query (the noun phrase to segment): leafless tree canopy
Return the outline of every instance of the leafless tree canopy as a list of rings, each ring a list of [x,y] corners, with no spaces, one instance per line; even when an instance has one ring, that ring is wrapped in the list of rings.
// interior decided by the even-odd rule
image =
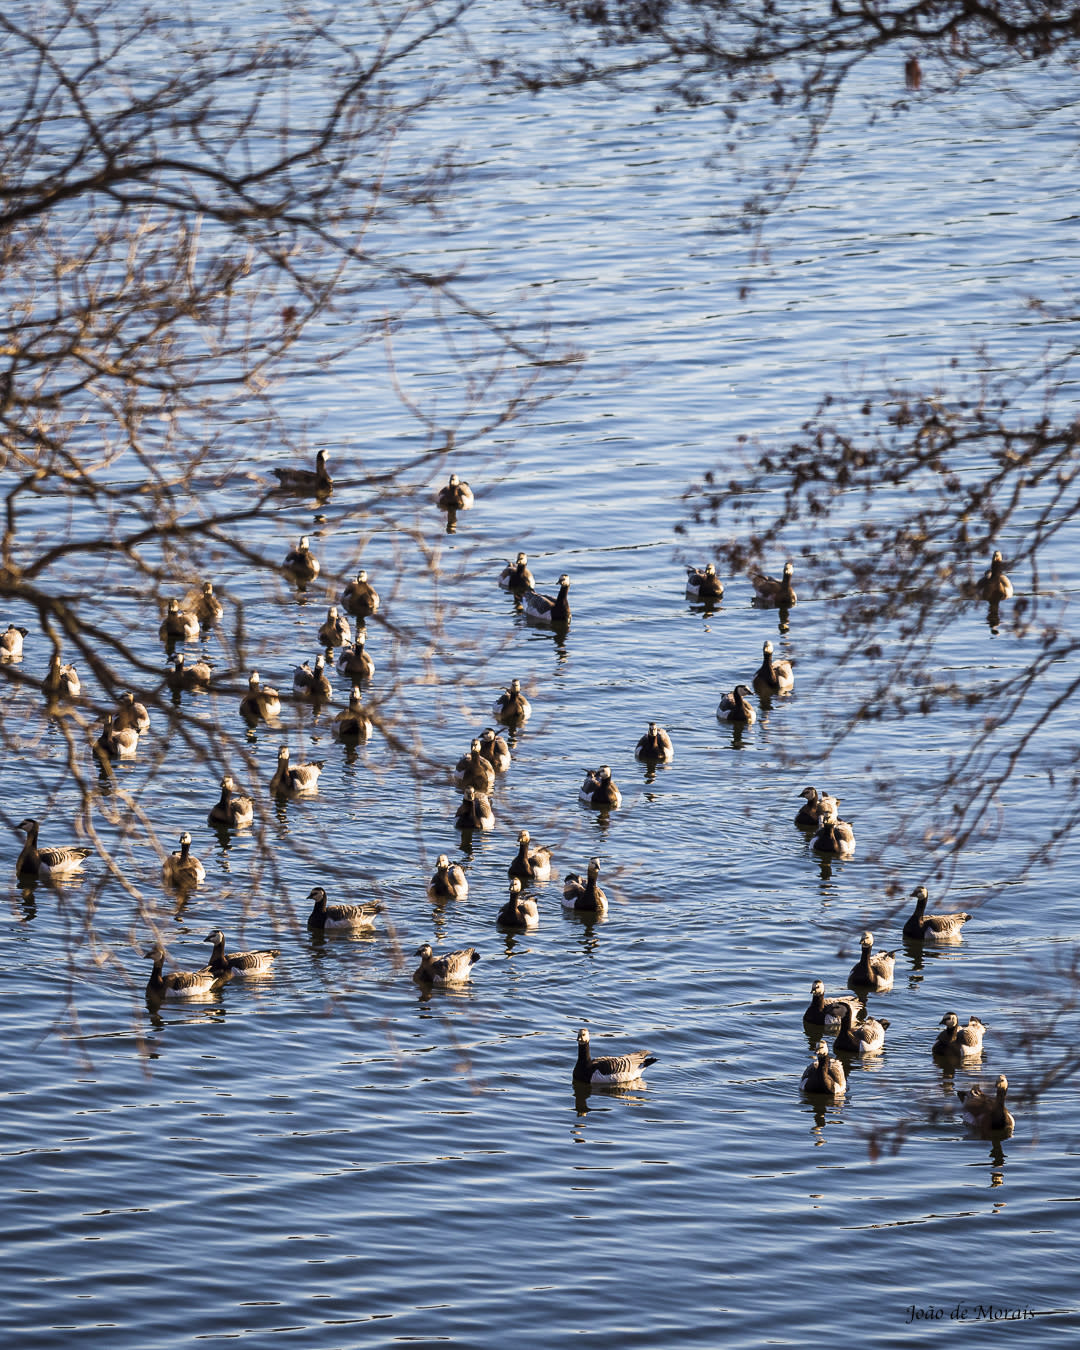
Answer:
[[[558,62],[524,58],[510,64],[518,81],[529,89],[650,78],[661,100],[722,107],[730,132],[708,150],[711,159],[736,167],[744,193],[730,213],[734,226],[757,231],[797,183],[818,148],[839,93],[866,64],[874,63],[866,117],[872,121],[887,109],[902,108],[907,98],[952,87],[992,72],[1006,73],[1034,62],[1067,70],[1080,42],[1080,7],[1044,5],[1037,0],[916,0],[912,3],[788,3],[766,0],[730,4],[729,0],[542,0],[538,7],[567,19],[569,37]],[[766,136],[766,126],[781,136],[779,143]]]
[[[1005,381],[966,387],[958,380],[958,390],[927,395],[897,388],[857,405],[828,399],[790,446],[736,445],[726,466],[687,491],[691,528],[706,527],[719,535],[718,549],[733,572],[753,571],[780,552],[795,553],[808,584],[830,604],[840,645],[829,655],[861,692],[856,709],[828,728],[827,747],[866,719],[918,716],[951,701],[970,732],[935,791],[924,799],[918,824],[924,843],[954,855],[995,817],[1000,791],[1016,770],[1039,754],[1041,766],[1062,778],[1061,812],[1032,843],[1022,863],[1048,856],[1080,820],[1080,779],[1075,742],[1060,739],[1060,715],[1077,693],[1077,680],[1047,680],[1080,646],[1080,640],[1064,626],[1053,578],[1044,586],[1041,561],[1049,547],[1060,549],[1076,532],[1080,422],[1050,406],[1033,418],[1013,409]],[[963,614],[983,614],[993,629],[1036,640],[1030,663],[1004,677],[977,681],[942,676],[938,645]],[[995,602],[986,593],[987,564],[1004,539],[1009,541],[1006,566],[1024,584],[1016,597]],[[885,495],[896,504],[891,516],[870,508]],[[1055,745],[1047,759],[1044,733],[1056,727]],[[1041,372],[1051,390],[1061,370]]]
[[[537,324],[526,332],[470,303],[452,275],[427,271],[400,256],[394,231],[403,218],[439,221],[456,176],[452,143],[426,160],[402,144],[412,123],[441,96],[436,70],[453,71],[467,54],[459,23],[466,6],[434,0],[367,9],[362,19],[324,25],[305,12],[267,18],[263,35],[168,8],[88,2],[9,7],[1,17],[0,162],[0,468],[4,509],[0,589],[6,615],[33,629],[26,642],[35,659],[0,664],[6,687],[36,701],[42,725],[54,718],[68,741],[66,771],[83,790],[80,832],[96,841],[95,811],[155,833],[127,792],[98,801],[97,767],[87,748],[123,690],[131,689],[211,773],[240,772],[246,751],[241,723],[182,714],[165,671],[165,650],[139,638],[163,616],[167,598],[198,594],[203,580],[244,572],[288,604],[296,582],[281,569],[289,538],[253,528],[282,502],[268,463],[312,463],[316,434],[280,395],[283,385],[330,370],[364,343],[386,346],[386,387],[399,390],[405,452],[391,471],[368,472],[355,446],[334,465],[336,493],[319,503],[326,525],[395,519],[408,530],[412,496],[450,445],[464,445],[520,414],[541,393],[537,376],[558,367]],[[218,583],[226,608],[214,688],[235,709],[259,650],[240,596]],[[446,368],[457,374],[454,395],[425,401],[394,342],[404,323],[418,317],[445,339]],[[41,695],[41,666],[50,652],[82,673],[80,698]],[[393,630],[399,641],[438,651],[439,623],[428,615],[423,631]],[[377,717],[394,736],[392,678]],[[36,790],[43,798],[57,786],[42,767]],[[343,585],[349,569],[323,581]]]
[[[1057,343],[1028,369],[998,374],[984,357],[978,379],[959,376],[934,388],[891,388],[837,398],[827,392],[790,445],[757,445],[735,436],[714,471],[688,491],[685,530],[710,533],[732,572],[753,571],[786,555],[802,555],[801,572],[816,593],[828,596],[842,642],[836,663],[856,667],[862,696],[853,715],[832,725],[824,749],[864,719],[916,715],[951,700],[970,721],[971,735],[910,834],[952,857],[993,818],[1001,789],[1021,764],[1042,753],[1045,734],[1077,691],[1075,681],[1046,681],[1080,642],[1064,627],[1059,602],[1044,584],[1045,554],[1070,536],[1077,508],[1076,460],[1080,427],[1067,395],[1076,378],[1075,299],[1057,296],[1031,300]],[[992,75],[1032,126],[1071,97],[1067,80],[1048,87],[1043,102],[1030,102],[1032,82],[1007,84],[1011,72],[1070,71],[1080,53],[1080,8],[1023,1],[987,4],[956,0],[869,4],[730,4],[723,0],[545,0],[545,8],[565,16],[579,40],[557,77],[566,85],[652,76],[671,99],[722,105],[731,130],[724,146],[709,148],[712,159],[732,158],[749,190],[733,210],[736,221],[767,247],[770,214],[794,187],[821,143],[837,98],[858,74],[868,117]],[[1038,654],[1016,677],[976,684],[941,678],[937,644],[962,612],[987,606],[981,582],[995,548],[1024,582],[1015,598],[986,613],[992,625],[1038,641]],[[1079,748],[1058,738],[1043,765],[1068,785],[1060,816],[1032,841],[1024,861],[1047,856],[1080,820]],[[552,74],[539,66],[518,72],[524,84],[540,89]],[[879,510],[884,493],[896,506],[889,520]],[[774,157],[778,128],[787,150]],[[869,634],[890,633],[888,648]]]
[[[545,5],[596,36],[603,47],[622,51],[622,64],[582,55],[565,77],[587,82],[601,73],[612,77],[622,70],[655,68],[676,91],[710,97],[733,88],[737,96],[745,96],[749,86],[739,83],[762,74],[788,74],[792,82],[770,96],[796,99],[808,106],[815,98],[834,91],[856,65],[884,51],[895,51],[901,63],[914,58],[939,71],[939,79],[954,79],[1060,55],[1080,38],[1080,10],[1074,6],[1047,6],[1032,0],[980,3],[969,0],[916,0],[912,3],[845,3],[841,0],[809,5],[761,0],[736,4],[723,0],[544,0]],[[913,68],[907,72],[908,88],[918,88],[924,76]],[[546,74],[538,69],[535,82],[542,87]]]
[[[452,276],[407,263],[395,250],[395,224],[422,212],[439,221],[456,178],[453,146],[423,161],[402,148],[412,121],[437,103],[441,80],[485,69],[499,89],[653,78],[661,96],[722,103],[734,129],[750,105],[773,107],[792,148],[738,207],[743,223],[759,229],[815,150],[838,90],[863,61],[891,60],[897,76],[881,97],[890,104],[990,70],[1076,59],[1080,10],[1021,2],[880,4],[544,3],[542,57],[515,48],[479,59],[467,42],[468,4],[432,0],[366,9],[362,20],[322,23],[305,12],[273,19],[260,39],[169,10],[55,1],[1,14],[0,264],[5,302],[0,320],[0,463],[4,509],[0,599],[35,622],[37,643],[91,675],[84,702],[40,701],[68,736],[68,768],[84,786],[84,832],[94,833],[85,748],[91,729],[127,687],[165,714],[203,763],[225,773],[244,747],[226,727],[176,715],[161,663],[136,642],[131,599],[152,607],[230,566],[254,570],[287,597],[281,550],[252,529],[274,499],[275,483],[250,466],[267,455],[310,455],[310,431],[277,396],[283,380],[328,369],[364,342],[388,344],[387,381],[396,382],[394,337],[415,310],[443,335],[459,376],[457,405],[430,405],[398,388],[413,430],[410,455],[392,474],[367,474],[356,461],[322,508],[329,523],[395,515],[442,450],[516,416],[543,392],[536,379],[563,359],[532,333],[474,306]],[[869,625],[895,621],[901,638],[868,686],[859,717],[908,714],[947,696],[979,708],[982,728],[951,775],[942,837],[958,848],[1027,745],[992,736],[1004,718],[1038,733],[1059,703],[1030,699],[1045,670],[1075,648],[1042,598],[1040,555],[1075,518],[1077,422],[1053,397],[1073,369],[1070,351],[1027,373],[1024,406],[1041,387],[1042,415],[1018,414],[1009,381],[934,390],[895,390],[852,406],[825,399],[790,447],[731,447],[726,467],[689,494],[690,519],[721,533],[733,571],[751,567],[796,534],[819,587],[838,595],[844,660],[879,659],[860,637]],[[980,573],[1005,534],[1022,539],[1006,560],[1026,573],[1023,595],[998,617],[1021,632],[1039,626],[1042,653],[1020,677],[976,691],[936,681],[933,642],[959,609],[977,604]],[[239,701],[251,662],[251,633],[233,596],[217,682]],[[871,523],[851,507],[883,485],[912,502],[891,524]],[[38,693],[23,664],[0,664],[8,688]],[[1075,826],[1077,792],[1043,846]],[[818,528],[840,538],[828,561],[813,546]],[[567,46],[553,48],[553,23],[564,26]],[[417,639],[434,652],[439,626]]]

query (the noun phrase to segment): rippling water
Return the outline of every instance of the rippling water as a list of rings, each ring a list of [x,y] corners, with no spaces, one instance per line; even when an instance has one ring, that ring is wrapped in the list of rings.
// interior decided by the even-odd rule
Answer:
[[[1000,1147],[968,1138],[953,1109],[953,1088],[1003,1070],[1022,1082],[1024,1019],[1063,998],[1075,922],[1076,850],[1024,883],[1004,884],[1027,816],[1054,812],[1054,788],[1033,773],[1009,788],[1007,828],[972,847],[937,908],[974,910],[961,946],[905,951],[883,886],[927,881],[925,858],[881,850],[896,811],[910,809],[966,732],[952,711],[854,734],[823,771],[815,759],[823,717],[858,694],[827,679],[831,604],[807,583],[785,632],[736,577],[712,616],[683,600],[680,492],[743,434],[780,435],[799,425],[825,390],[939,376],[954,352],[974,366],[979,343],[1006,364],[1042,349],[1046,333],[1018,322],[1024,295],[1076,287],[1075,173],[1052,124],[1000,130],[983,119],[981,95],[928,102],[868,130],[857,96],[841,107],[821,157],[770,229],[771,263],[749,272],[745,242],[715,229],[732,186],[701,166],[721,123],[717,110],[657,116],[647,90],[495,104],[460,90],[455,127],[475,165],[456,208],[459,230],[416,236],[416,254],[463,266],[481,295],[545,304],[555,339],[588,354],[576,380],[527,420],[454,461],[479,498],[451,536],[433,508],[418,508],[450,579],[436,584],[390,529],[285,505],[259,527],[269,547],[308,528],[328,569],[363,560],[399,615],[444,624],[447,643],[478,651],[452,690],[426,684],[418,657],[401,652],[402,698],[439,763],[458,757],[510,677],[526,680],[535,709],[494,796],[498,829],[463,848],[451,825],[456,792],[433,777],[420,790],[381,739],[349,756],[317,721],[292,742],[326,763],[318,797],[269,814],[281,883],[263,868],[252,836],[219,842],[203,822],[217,782],[183,755],[153,779],[143,757],[118,771],[168,839],[189,826],[210,876],[182,908],[155,900],[177,966],[201,963],[207,928],[223,926],[233,945],[282,947],[273,975],[149,1017],[142,1000],[148,932],[115,882],[101,885],[96,929],[123,963],[67,962],[63,937],[86,884],[9,891],[4,924],[6,1299],[0,1326],[11,1346],[165,1347],[199,1342],[351,1347],[403,1342],[754,1346],[850,1335],[874,1344],[923,1343],[937,1323],[907,1325],[909,1305],[979,1316],[983,1305],[1059,1313],[1015,1334],[1076,1322],[1073,1087],[1051,1090]],[[885,1054],[852,1068],[846,1099],[821,1109],[797,1092],[810,1045],[799,1021],[814,977],[841,988],[865,924],[899,954],[894,990],[870,1001],[891,1023]],[[387,465],[401,455],[401,416],[375,350],[332,379],[314,375],[294,390],[344,464]],[[557,882],[540,886],[540,929],[510,937],[493,928],[518,827],[554,847],[559,875],[600,856],[614,905],[595,925],[560,911]],[[231,575],[266,646],[260,668],[279,684],[314,650],[328,598],[318,586],[288,614]],[[716,722],[718,694],[754,670],[765,637],[798,662],[796,691],[741,735]],[[493,578],[520,546],[546,591],[568,570],[575,616],[565,641],[529,627]],[[791,822],[809,780],[836,791],[859,832],[856,859],[829,867],[813,859]],[[589,1024],[596,1053],[644,1045],[659,1055],[645,1085],[577,1096],[569,1083],[577,1027]],[[381,896],[387,920],[373,935],[312,937],[303,929],[308,888],[319,881],[337,898]],[[1023,644],[972,615],[942,645],[943,658],[976,679],[1029,659]],[[471,988],[422,996],[408,977],[420,941],[482,950]],[[946,1008],[991,1026],[981,1066],[943,1077],[928,1050]],[[40,748],[35,806],[59,837],[72,813],[56,727]],[[463,860],[469,900],[433,909],[423,889],[438,851]],[[610,763],[625,803],[607,819],[575,802],[583,769]],[[650,717],[670,729],[676,760],[650,773],[632,755]],[[154,901],[157,858],[137,845],[127,859]],[[455,377],[436,365],[437,336],[419,325],[407,340],[432,355],[431,386]],[[268,779],[281,734],[260,728],[250,744]],[[1064,605],[1077,586],[1075,554],[1054,558]],[[391,637],[373,624],[369,646],[389,681]],[[316,825],[330,835],[324,857],[304,856]],[[896,777],[888,804],[869,789],[884,772]],[[1070,1014],[1050,1037],[1064,1051],[1076,1027]],[[27,810],[23,785],[6,788],[9,813]],[[184,695],[196,715],[212,696]]]

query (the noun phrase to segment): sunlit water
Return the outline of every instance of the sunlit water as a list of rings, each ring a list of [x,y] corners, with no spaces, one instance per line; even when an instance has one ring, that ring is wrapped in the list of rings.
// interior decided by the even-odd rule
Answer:
[[[183,754],[152,780],[144,757],[118,771],[169,840],[188,827],[210,876],[179,911],[156,891],[157,861],[148,846],[129,858],[183,969],[202,964],[208,928],[223,926],[232,945],[281,947],[273,976],[149,1016],[141,997],[149,931],[118,884],[102,886],[96,929],[126,967],[65,961],[67,911],[89,883],[9,891],[4,923],[5,1342],[15,1346],[161,1347],[226,1342],[323,1347],[416,1344],[786,1345],[839,1336],[877,1344],[924,1343],[943,1325],[981,1326],[987,1307],[1059,1313],[1012,1329],[1026,1338],[1075,1322],[1074,1088],[1051,1089],[999,1147],[967,1136],[953,1089],[1003,1071],[1024,1085],[1021,1033],[1069,993],[1065,964],[1076,933],[1076,850],[1023,884],[1007,885],[1018,833],[1009,827],[972,849],[944,895],[920,855],[881,852],[896,810],[910,811],[965,732],[957,713],[871,728],[845,742],[824,771],[815,757],[822,717],[858,692],[830,682],[816,651],[830,642],[830,602],[805,583],[786,632],[737,576],[712,616],[683,599],[683,553],[704,562],[709,540],[677,538],[681,491],[743,434],[780,435],[798,426],[825,391],[941,376],[954,353],[975,367],[980,343],[1004,364],[1041,350],[1047,334],[1018,324],[1024,296],[1075,288],[1074,169],[1055,134],[987,127],[979,97],[917,106],[868,130],[856,101],[843,105],[817,164],[770,227],[771,265],[750,270],[745,240],[717,230],[732,185],[702,169],[717,113],[655,115],[653,96],[589,93],[502,105],[461,91],[454,126],[475,167],[455,208],[459,232],[417,235],[416,254],[458,266],[493,305],[544,304],[555,342],[587,354],[575,381],[527,419],[453,461],[479,496],[452,536],[433,507],[417,507],[450,578],[435,593],[424,563],[385,528],[333,518],[321,529],[308,505],[287,502],[259,528],[269,549],[308,528],[327,569],[364,562],[401,619],[442,624],[447,645],[475,652],[454,689],[430,687],[406,652],[401,698],[439,762],[453,762],[512,676],[527,682],[535,711],[495,792],[496,830],[464,847],[451,825],[457,793],[433,777],[421,788],[379,737],[352,756],[333,740],[326,717],[293,735],[294,754],[326,760],[318,797],[276,811],[254,784],[283,880],[265,885],[251,835],[221,844],[204,823],[217,780]],[[899,956],[894,990],[870,1001],[891,1022],[884,1054],[852,1067],[846,1099],[821,1108],[797,1090],[810,1045],[799,1018],[815,977],[842,988],[864,925]],[[342,468],[393,463],[402,452],[403,417],[374,348],[350,369],[294,389]],[[511,937],[493,927],[519,827],[554,848],[559,876],[599,855],[614,903],[603,923],[563,914],[556,881],[538,887],[541,928]],[[264,677],[286,685],[334,597],[316,583],[307,604],[281,609],[247,591]],[[741,735],[715,720],[719,694],[754,671],[765,637],[798,663],[796,690]],[[574,618],[565,640],[528,627],[494,577],[520,547],[547,592],[569,571]],[[929,881],[933,908],[974,911],[960,946],[905,950],[883,887]],[[659,1057],[644,1086],[577,1096],[570,1085],[576,1028],[586,1023],[598,1053],[647,1045]],[[823,867],[791,822],[810,781],[839,794],[860,839],[855,860]],[[61,739],[52,727],[30,788],[13,765],[5,809],[49,816],[42,840],[68,836]],[[304,896],[318,882],[336,899],[381,896],[387,912],[374,934],[309,937]],[[974,611],[942,645],[943,659],[979,673],[1024,662],[1026,651]],[[471,988],[423,996],[409,977],[420,941],[482,951]],[[982,1064],[944,1076],[928,1051],[947,1008],[990,1025]],[[470,898],[435,910],[423,885],[440,850],[466,865]],[[625,801],[606,819],[575,801],[583,770],[610,763]],[[1055,789],[1031,773],[1006,794],[1017,819],[1053,816]],[[632,752],[650,717],[671,731],[675,763],[648,773]],[[418,323],[407,339],[439,378],[437,335]],[[282,734],[261,728],[252,743],[268,780]],[[373,623],[368,648],[388,672],[391,639]],[[1075,556],[1056,557],[1062,598],[1076,585]],[[314,861],[301,848],[316,823],[330,839]],[[1064,1054],[1076,1022],[1065,1018],[1050,1045]],[[883,772],[896,776],[889,801],[869,790]],[[908,1326],[910,1305],[942,1315]],[[156,661],[155,614],[142,649]],[[211,696],[183,696],[197,714]]]

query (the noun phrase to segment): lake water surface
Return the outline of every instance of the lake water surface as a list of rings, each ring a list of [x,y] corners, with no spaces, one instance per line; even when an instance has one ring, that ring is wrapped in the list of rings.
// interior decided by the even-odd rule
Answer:
[[[179,750],[151,775],[146,756],[118,770],[167,840],[189,827],[208,881],[179,909],[161,892],[149,846],[124,853],[131,875],[183,969],[205,960],[208,928],[237,945],[281,948],[273,976],[150,1015],[141,997],[151,925],[92,863],[86,883],[22,891],[11,879],[18,842],[9,843],[1,1012],[4,1070],[5,1275],[0,1331],[10,1346],[782,1346],[841,1339],[920,1345],[946,1334],[979,1337],[995,1309],[1041,1315],[997,1330],[1017,1346],[1080,1327],[1075,1270],[1080,1201],[1073,1082],[1019,1106],[1013,1137],[998,1145],[970,1138],[957,1114],[954,1089],[1006,1072],[1020,1094],[1032,1074],[1022,1037],[1072,996],[1078,855],[1010,883],[1026,820],[1053,818],[1056,788],[1033,767],[1008,787],[1006,826],[972,846],[942,892],[932,858],[883,845],[900,812],[918,812],[921,793],[964,740],[964,714],[872,725],[817,760],[828,713],[853,705],[859,689],[830,680],[830,597],[799,580],[799,601],[785,630],[735,576],[713,615],[683,598],[683,562],[711,557],[707,535],[677,536],[682,491],[746,435],[782,438],[811,413],[823,392],[936,378],[1041,352],[1050,334],[1024,313],[1027,294],[1074,293],[1080,275],[1073,146],[1054,121],[1010,123],[1009,105],[973,89],[870,126],[857,90],[839,108],[820,156],[768,229],[769,263],[720,226],[737,188],[705,166],[721,111],[657,114],[655,91],[591,91],[504,102],[464,87],[444,112],[472,165],[453,213],[456,228],[416,231],[415,258],[460,268],[476,296],[547,319],[554,340],[587,360],[525,421],[501,430],[452,462],[477,491],[477,505],[447,534],[425,493],[418,524],[444,575],[437,581],[408,537],[373,519],[288,502],[258,527],[268,548],[309,530],[327,572],[358,557],[387,597],[387,618],[429,628],[446,647],[453,681],[431,682],[420,650],[369,624],[387,708],[441,765],[490,722],[493,697],[516,675],[528,686],[534,712],[495,791],[496,829],[466,845],[452,828],[458,794],[377,736],[350,755],[333,739],[326,715],[289,733],[295,756],[325,760],[318,798],[275,808],[264,792],[282,736],[261,727],[249,742],[264,785],[250,781],[270,830],[223,845],[205,823],[214,774]],[[843,1101],[823,1107],[799,1096],[810,1043],[800,1021],[815,977],[842,988],[865,925],[881,949],[898,948],[894,990],[869,1002],[891,1023],[885,1053],[852,1069]],[[414,446],[376,347],[287,391],[332,449],[334,474],[392,465]],[[581,871],[596,854],[614,904],[593,924],[562,912],[556,881],[537,887],[542,923],[511,937],[494,928],[508,865],[523,826],[556,851],[556,872]],[[321,583],[286,608],[241,575],[214,577],[246,601],[264,678],[287,686],[334,597]],[[33,811],[61,843],[78,808],[53,727],[7,782],[8,816]],[[750,677],[766,637],[797,662],[796,690],[740,735],[714,717],[720,692]],[[540,588],[571,574],[574,618],[565,639],[530,627],[495,581],[504,558],[527,551]],[[576,1031],[588,1024],[595,1054],[647,1046],[659,1057],[645,1085],[577,1095],[570,1084]],[[932,910],[970,909],[962,944],[905,950],[885,885],[931,886]],[[792,822],[807,782],[841,796],[859,850],[852,862],[821,864]],[[956,624],[940,659],[978,681],[1027,662],[1023,640],[989,631],[982,613]],[[305,896],[315,883],[334,899],[380,897],[385,920],[373,934],[311,938]],[[477,947],[471,987],[424,996],[410,980],[416,946]],[[991,1027],[981,1063],[945,1076],[928,1052],[946,1010]],[[95,964],[84,944],[68,962],[71,909],[99,881],[96,933],[120,960]],[[455,373],[420,319],[402,336],[428,391]],[[439,852],[463,861],[471,894],[436,909],[424,895]],[[583,770],[611,765],[624,805],[606,817],[577,803]],[[668,728],[675,762],[650,772],[632,756],[650,719]],[[1080,580],[1067,531],[1052,559],[1066,614]],[[1035,1049],[1063,1054],[1076,1038],[1069,1012]],[[28,721],[29,695],[5,709],[9,731]],[[183,695],[194,716],[209,715],[215,695]]]

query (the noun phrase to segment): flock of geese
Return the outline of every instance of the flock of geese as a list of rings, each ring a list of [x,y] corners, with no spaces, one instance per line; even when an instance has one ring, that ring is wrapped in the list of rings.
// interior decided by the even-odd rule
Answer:
[[[847,1090],[843,1058],[871,1055],[883,1048],[888,1021],[865,1015],[864,995],[892,988],[895,953],[873,953],[873,936],[867,931],[847,982],[854,994],[826,995],[823,982],[815,979],[803,1021],[808,1029],[835,1032],[832,1054],[822,1038],[800,1081],[804,1093],[837,1099]],[[365,620],[379,611],[380,597],[362,569],[318,630],[325,653],[295,669],[293,696],[322,704],[332,697],[327,661],[351,679],[350,703],[335,719],[335,733],[343,742],[367,740],[374,727],[364,708],[360,684],[374,675],[374,661],[365,649]],[[200,998],[232,981],[269,973],[280,950],[228,951],[225,935],[215,927],[204,939],[213,949],[204,967],[165,972],[166,951],[156,942],[144,955],[153,963],[145,997],[154,1010],[166,999]],[[173,690],[197,690],[210,685],[211,669],[202,659],[188,663],[175,644],[196,640],[223,617],[223,605],[207,581],[183,602],[171,598],[158,632],[170,655],[166,681]],[[463,794],[455,816],[456,829],[487,831],[495,826],[491,795],[497,776],[509,768],[512,754],[502,733],[488,726],[456,763],[454,777]],[[552,875],[552,854],[521,829],[517,852],[508,867],[509,896],[495,918],[502,929],[526,931],[539,924],[538,906],[527,887]],[[774,659],[772,642],[765,641],[760,665],[750,681],[723,693],[715,714],[721,722],[747,726],[755,722],[754,693],[767,708],[769,699],[792,692],[795,676],[791,661]],[[497,578],[500,587],[515,594],[529,623],[563,629],[571,622],[569,575],[561,575],[554,597],[537,592],[526,554],[521,551]],[[811,833],[810,848],[823,857],[850,858],[857,848],[852,825],[839,817],[839,801],[808,786],[794,824]],[[19,880],[53,880],[76,874],[93,851],[90,847],[39,847],[39,821],[28,817],[17,828],[26,836],[15,867]],[[148,710],[126,691],[92,745],[102,764],[134,757],[151,724]],[[636,1082],[657,1058],[645,1050],[593,1059],[588,1030],[579,1030],[572,1079],[576,1085]],[[313,932],[372,929],[382,905],[331,903],[323,887],[314,886],[307,926]],[[424,942],[413,978],[423,989],[467,983],[481,954],[473,947],[438,955]],[[1008,1081],[1000,1075],[993,1097],[977,1088],[959,1094],[967,1121],[983,1135],[1011,1133],[1014,1121],[1005,1103]],[[980,1057],[985,1027],[976,1016],[965,1026],[949,1011],[931,1053],[947,1067]],[[916,942],[956,942],[969,914],[926,915],[927,891],[921,886],[914,891],[915,909],[903,927],[904,938]],[[600,881],[600,859],[593,857],[584,875],[569,873],[563,879],[562,905],[575,912],[603,916],[609,905]],[[273,797],[288,799],[317,793],[322,761],[294,765],[284,744],[268,787]],[[185,830],[162,866],[163,882],[176,892],[188,893],[205,881],[206,869],[192,851],[192,836]],[[254,804],[227,774],[206,819],[214,827],[239,830],[253,823]],[[281,696],[253,671],[238,711],[247,724],[272,723],[282,712]],[[333,489],[324,450],[318,451],[315,470],[275,468],[281,491],[326,497]],[[438,905],[468,897],[465,870],[440,853],[426,893]],[[797,603],[790,561],[780,577],[753,574],[754,605],[788,610]],[[578,800],[603,812],[618,809],[623,798],[607,764],[587,773]],[[516,678],[494,701],[492,716],[504,729],[523,726],[532,708]],[[54,651],[41,690],[50,704],[79,697],[79,677]],[[281,571],[301,588],[320,574],[320,564],[304,535],[282,560]],[[709,606],[719,602],[725,590],[712,562],[701,568],[687,567],[686,597]],[[635,746],[635,758],[653,765],[672,761],[675,752],[668,731],[652,721]],[[453,473],[435,497],[451,525],[457,512],[469,509],[475,500],[469,485]],[[997,551],[979,589],[992,607],[1013,593]],[[0,636],[0,660],[20,660],[28,630],[11,625]]]
[[[874,953],[874,936],[866,930],[860,941],[860,957],[848,974],[847,985],[854,993],[828,995],[820,978],[811,985],[811,1000],[804,1013],[804,1025],[808,1031],[834,1031],[833,1054],[824,1038],[818,1040],[814,1057],[803,1073],[800,1087],[807,1094],[836,1098],[846,1093],[847,1079],[844,1060],[875,1054],[883,1048],[890,1021],[865,1014],[857,1024],[854,1017],[863,1010],[866,993],[887,993],[893,985],[896,952]],[[962,1027],[956,1014],[950,1011],[940,1019],[941,1030],[930,1050],[936,1062],[949,1072],[958,1066],[980,1059],[986,1026],[973,1014]],[[986,1137],[1012,1134],[1014,1119],[1005,1102],[1008,1086],[1006,1075],[998,1075],[993,1097],[978,1087],[957,1093],[966,1122],[974,1131]],[[968,913],[927,914],[928,892],[923,885],[914,889],[915,908],[903,925],[903,936],[909,943],[954,943],[959,941],[962,927],[972,916]]]
[[[873,953],[874,937],[868,930],[861,937],[860,957],[848,974],[847,985],[854,993],[828,996],[823,981],[814,980],[804,1018],[805,1029],[835,1032],[831,1054],[826,1039],[819,1039],[812,1059],[801,1077],[801,1089],[808,1095],[835,1099],[845,1094],[848,1083],[844,1060],[876,1054],[884,1047],[889,1021],[867,1015],[864,1000],[867,992],[883,993],[892,988],[896,952]],[[811,849],[825,857],[852,858],[857,847],[852,825],[839,817],[839,801],[809,786],[800,793],[805,802],[794,819],[798,827],[812,832]],[[790,662],[773,660],[772,643],[764,642],[762,664],[753,678],[753,690],[742,684],[722,695],[716,717],[732,723],[752,724],[757,716],[749,698],[753,691],[764,701],[794,689],[794,672]],[[967,1124],[982,1137],[1007,1136],[1014,1130],[1014,1118],[1006,1104],[1008,1079],[1000,1074],[992,1096],[979,1087],[957,1092]],[[930,1050],[935,1060],[947,1069],[981,1058],[985,1025],[974,1015],[962,1027],[955,1012],[946,1012],[939,1025],[943,1028]],[[972,916],[965,912],[927,915],[928,891],[921,885],[913,893],[915,908],[902,927],[905,940],[915,943],[959,941],[963,924]],[[1014,593],[1000,550],[994,550],[990,566],[977,584],[977,595],[989,605],[991,624],[998,622],[998,606]],[[792,562],[786,563],[781,578],[754,575],[755,601],[785,610],[797,604]],[[688,568],[686,596],[707,603],[719,602],[724,588],[711,563],[703,569]],[[650,737],[659,730],[651,724]]]
[[[814,1056],[802,1075],[801,1088],[806,1094],[835,1099],[846,1094],[847,1080],[844,1060],[874,1054],[883,1048],[889,1021],[865,1015],[863,1000],[867,992],[886,993],[893,985],[895,952],[873,953],[874,937],[868,930],[862,934],[859,959],[849,972],[847,985],[855,994],[826,995],[823,981],[815,980],[811,988],[811,1001],[803,1016],[807,1031],[835,1031],[832,1055],[824,1038],[818,1040]],[[838,818],[838,801],[807,787],[801,794],[807,801],[794,820],[800,828],[815,829],[812,846],[817,851],[843,858],[853,856],[856,846],[851,824]],[[957,1091],[966,1123],[981,1137],[1007,1137],[1016,1123],[1006,1103],[1008,1079],[1000,1073],[992,1096],[980,1087]],[[964,1027],[951,1010],[940,1019],[941,1030],[930,1050],[936,1062],[948,1071],[981,1058],[986,1026],[973,1014]],[[960,941],[963,924],[972,917],[966,912],[927,915],[928,891],[920,884],[911,895],[916,905],[901,930],[909,943],[954,943]],[[998,605],[1013,595],[1013,586],[1005,571],[1001,552],[997,550],[976,589],[980,598],[989,604],[991,625],[998,622]],[[861,1022],[853,1021],[858,1012],[864,1012]]]

